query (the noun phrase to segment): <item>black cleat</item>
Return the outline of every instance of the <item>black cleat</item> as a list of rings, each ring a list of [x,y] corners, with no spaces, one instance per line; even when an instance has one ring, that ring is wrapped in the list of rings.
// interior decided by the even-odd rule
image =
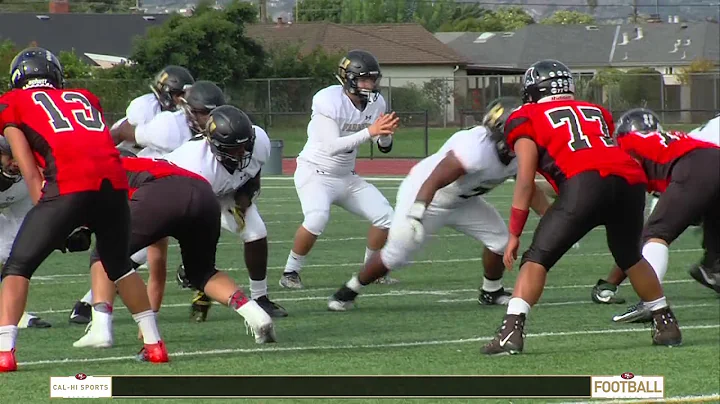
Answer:
[[[666,307],[652,312],[652,340],[654,345],[661,345],[670,347],[682,345],[682,335],[677,320],[669,307]]]
[[[516,315],[510,314],[506,314],[503,320],[503,323],[498,330],[495,338],[481,348],[482,353],[493,356],[500,355],[510,355],[519,354],[523,351],[524,345],[524,330],[525,314]]]
[[[210,308],[212,304],[211,300],[205,293],[200,291],[196,291],[195,295],[192,301],[190,318],[198,322],[205,322]]]
[[[711,289],[712,289],[718,293],[720,293],[720,274],[711,272],[700,264],[696,264],[688,271],[692,278],[702,285]]]
[[[511,293],[504,290],[504,288],[500,288],[499,290],[493,292],[489,292],[481,289],[478,297],[478,303],[481,305],[507,305],[512,295]]]
[[[69,323],[74,324],[80,324],[85,325],[90,323],[92,319],[92,307],[90,304],[79,301],[77,301],[74,306],[70,314],[69,319]]]
[[[176,280],[179,286],[184,289],[193,289],[189,281],[186,276],[184,268],[182,264],[178,267],[176,275]]]
[[[288,313],[283,307],[273,302],[266,295],[258,298],[254,299],[263,310],[271,317],[276,318],[287,317]]]
[[[355,300],[359,293],[353,291],[344,284],[335,294],[331,296],[328,302],[328,309],[331,311],[346,311],[354,306]]]

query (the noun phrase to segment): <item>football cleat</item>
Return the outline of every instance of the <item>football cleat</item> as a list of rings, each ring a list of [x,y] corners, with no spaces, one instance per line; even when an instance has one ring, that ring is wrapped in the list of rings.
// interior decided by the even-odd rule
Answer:
[[[211,300],[204,292],[200,291],[196,291],[195,295],[192,300],[190,317],[197,322],[205,322],[210,308],[212,304]]]
[[[0,373],[17,371],[17,362],[15,356],[15,349],[8,351],[0,351]]]
[[[510,314],[506,314],[495,338],[481,348],[481,353],[492,356],[509,355],[519,354],[523,351],[524,345],[524,330],[525,314],[516,315]]]
[[[272,343],[277,341],[275,333],[273,321],[269,314],[260,306],[256,300],[249,300],[236,311],[245,318],[245,324],[246,330],[249,334],[253,335],[257,344]]]
[[[390,277],[388,273],[386,275],[374,281],[373,283],[377,284],[386,285],[393,285],[398,283],[401,282],[397,279]]]
[[[641,301],[636,304],[629,307],[625,313],[619,315],[613,316],[612,321],[618,323],[644,323],[652,321],[652,314],[648,308]]]
[[[671,347],[681,345],[682,341],[682,335],[677,320],[669,307],[666,307],[652,312],[652,340],[654,345],[659,345]]]
[[[90,324],[92,317],[92,307],[90,304],[79,301],[77,301],[74,306],[70,314],[69,319],[70,324]]]
[[[693,279],[702,285],[714,290],[718,293],[720,293],[720,274],[710,272],[700,264],[696,264],[690,268],[689,273]]]
[[[500,288],[499,290],[493,292],[489,292],[481,289],[478,297],[478,303],[482,305],[507,305],[509,301],[512,294],[504,290],[504,288]]]
[[[159,341],[158,343],[154,344],[144,344],[144,346],[137,355],[136,358],[137,360],[142,362],[159,363],[165,363],[169,362],[169,358],[167,350],[165,345],[163,341]]]
[[[51,324],[44,320],[31,313],[24,312],[22,316],[18,325],[18,328],[50,328]]]
[[[284,288],[291,289],[303,289],[304,287],[298,272],[293,271],[288,273],[283,273],[283,276],[280,278],[279,285]]]
[[[270,300],[267,295],[254,299],[263,310],[271,317],[275,318],[288,317],[288,312],[283,307],[276,303]]]
[[[353,291],[345,285],[344,285],[330,297],[328,301],[328,308],[330,311],[334,311],[338,312],[342,311],[346,311],[350,309],[354,306],[355,300],[359,293]]]
[[[592,301],[599,304],[621,304],[625,303],[625,299],[617,296],[618,290],[617,286],[600,279],[597,283],[592,289],[591,296]]]
[[[184,267],[182,264],[178,267],[176,275],[176,280],[179,286],[184,289],[193,289],[191,285],[189,280],[187,278],[185,272]]]
[[[73,347],[80,348],[109,348],[113,346],[113,338],[112,333],[108,332],[108,330],[101,330],[100,327],[93,328],[91,323],[86,327],[86,331],[85,335],[73,343]]]

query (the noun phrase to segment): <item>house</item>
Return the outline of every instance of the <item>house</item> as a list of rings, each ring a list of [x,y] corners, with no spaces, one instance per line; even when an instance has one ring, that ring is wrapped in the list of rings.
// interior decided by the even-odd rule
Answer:
[[[568,65],[576,74],[591,76],[603,69],[613,68],[625,71],[634,68],[653,68],[662,75],[662,85],[658,85],[657,104],[653,108],[670,111],[683,111],[675,116],[682,121],[697,120],[689,115],[689,110],[708,110],[703,115],[709,115],[720,109],[720,75],[701,77],[692,85],[682,85],[679,74],[695,60],[708,60],[720,68],[720,30],[717,23],[703,22],[697,23],[625,24],[615,25],[553,25],[533,24],[513,32],[437,33],[436,37],[467,58],[468,92],[491,93],[504,93],[517,90],[521,84],[521,76],[525,69],[537,60],[546,59],[557,59]],[[607,90],[599,97],[604,102],[612,107],[612,97]]]

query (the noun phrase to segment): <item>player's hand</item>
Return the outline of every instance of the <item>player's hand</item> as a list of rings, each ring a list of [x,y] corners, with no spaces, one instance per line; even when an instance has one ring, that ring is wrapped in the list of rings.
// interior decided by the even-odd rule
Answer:
[[[70,234],[66,240],[66,246],[67,251],[71,252],[77,252],[86,251],[90,249],[91,243],[91,235],[92,233],[90,229],[86,227],[79,227]]]
[[[392,135],[397,127],[399,126],[399,119],[393,111],[392,113],[388,114],[381,114],[379,118],[368,128],[371,136],[374,137],[384,135]]]
[[[505,266],[507,270],[512,270],[514,262],[517,258],[517,254],[519,247],[520,242],[518,237],[511,235],[507,246],[504,254],[503,261]]]
[[[415,202],[408,211],[406,217],[408,236],[414,243],[419,244],[423,242],[425,237],[425,232],[422,220],[426,208],[424,202]]]

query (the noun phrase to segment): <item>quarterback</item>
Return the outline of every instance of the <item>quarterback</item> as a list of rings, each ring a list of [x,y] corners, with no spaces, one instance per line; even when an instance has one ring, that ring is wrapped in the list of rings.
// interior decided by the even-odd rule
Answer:
[[[379,63],[372,54],[361,50],[352,50],[340,61],[336,77],[342,85],[334,85],[321,90],[314,95],[312,103],[312,116],[307,128],[308,140],[298,157],[294,181],[304,217],[304,221],[297,231],[280,283],[282,287],[294,289],[304,288],[299,274],[307,256],[329,221],[331,205],[336,205],[371,222],[365,255],[365,261],[385,244],[393,213],[391,205],[378,189],[357,175],[354,170],[358,147],[371,140],[383,154],[390,152],[392,147],[392,134],[400,122],[394,113],[385,114],[386,103],[379,91],[379,84],[382,76]],[[393,282],[388,278],[386,282]]]
[[[483,253],[484,278],[478,302],[485,305],[507,304],[510,294],[503,289],[502,280],[504,269],[502,258],[508,238],[508,232],[504,221],[496,209],[481,196],[517,174],[517,164],[514,156],[505,145],[503,135],[505,121],[512,111],[521,105],[520,99],[502,97],[490,104],[481,126],[457,132],[436,153],[416,164],[399,187],[394,218],[386,245],[366,263],[364,269],[338,290],[329,300],[328,307],[331,311],[344,311],[351,307],[361,288],[392,270],[407,264],[412,254],[422,248],[428,236],[434,234],[444,227],[450,227],[479,241],[485,246]],[[535,192],[533,206],[537,213],[542,214],[549,204],[543,192]]]

